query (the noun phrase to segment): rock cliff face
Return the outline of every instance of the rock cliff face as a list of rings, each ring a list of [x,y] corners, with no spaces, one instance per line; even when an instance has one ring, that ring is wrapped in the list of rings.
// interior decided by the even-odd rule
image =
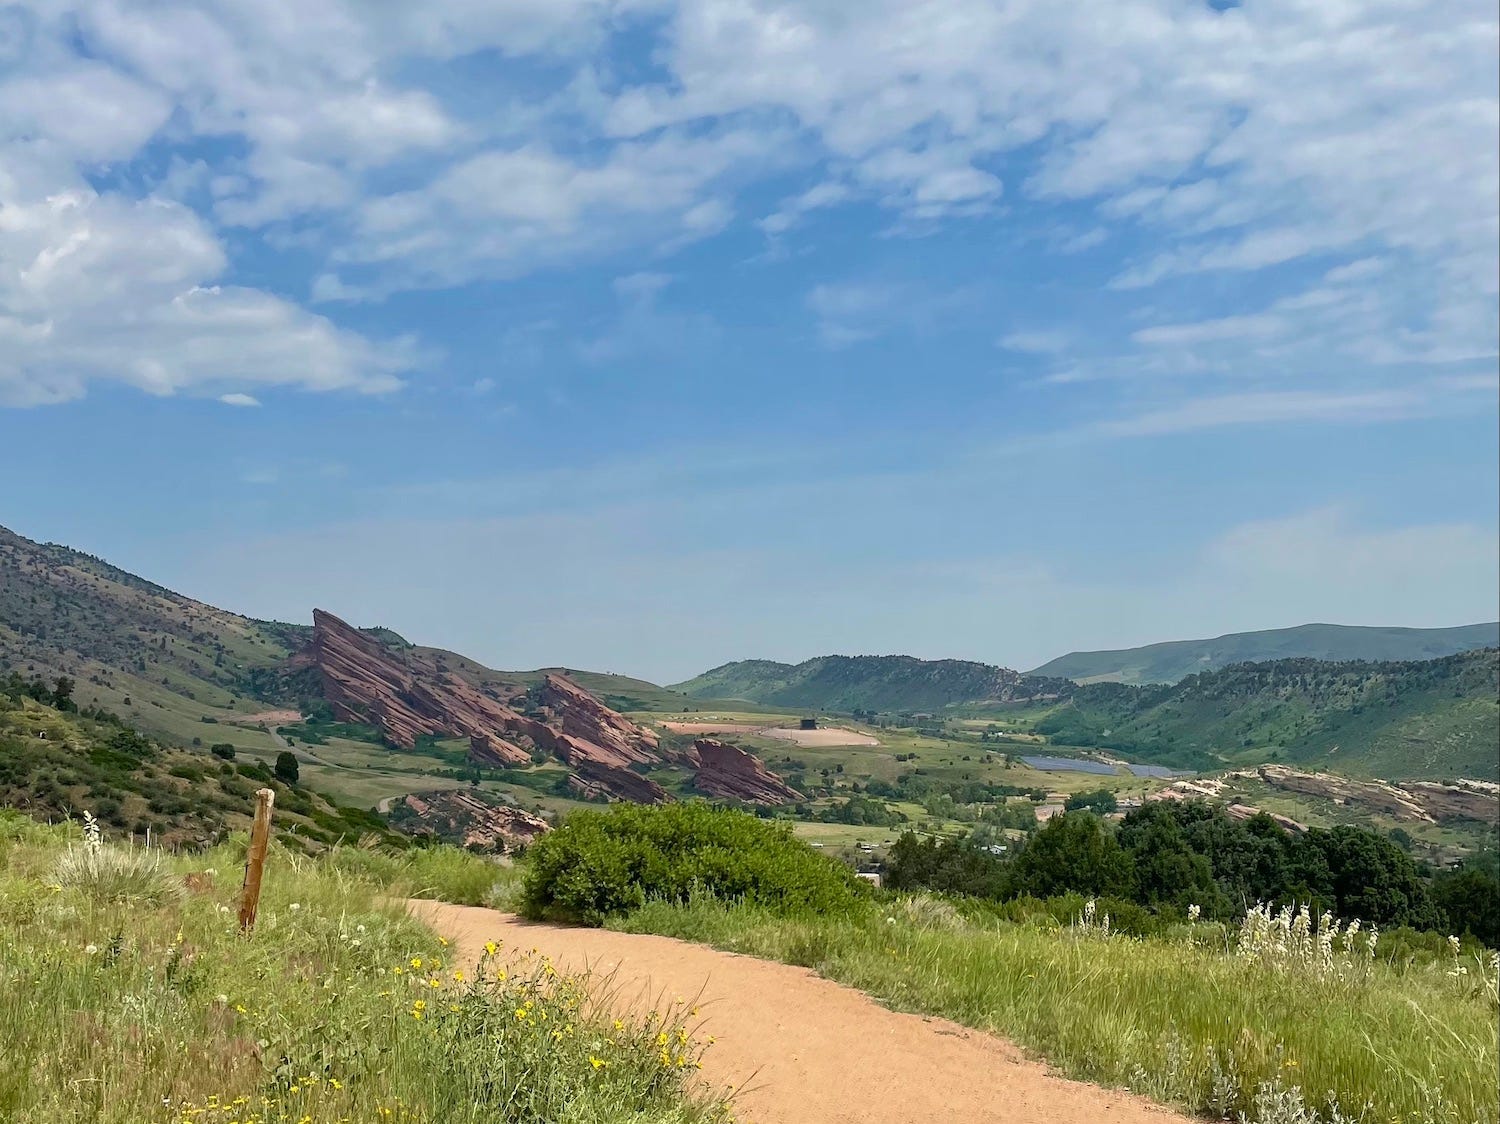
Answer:
[[[667,798],[660,785],[632,770],[631,765],[661,764],[657,736],[607,707],[567,678],[550,673],[536,692],[531,713],[522,713],[526,692],[518,687],[502,698],[498,689],[483,690],[420,649],[401,649],[387,645],[323,610],[315,610],[312,643],[293,663],[317,670],[325,697],[341,720],[373,724],[395,745],[410,749],[421,736],[468,737],[472,760],[501,766],[528,763],[534,749],[554,756],[571,766],[582,780],[620,798],[653,804]]]
[[[482,759],[500,764],[523,764],[530,756],[505,736],[518,714],[506,704],[484,694],[456,674],[439,669],[435,662],[415,653],[393,649],[323,610],[315,610],[312,645],[297,658],[309,663],[319,672],[324,696],[341,720],[373,724],[395,745],[409,749],[424,735],[469,737]]]
[[[741,748],[713,739],[697,739],[688,757],[697,770],[694,785],[697,790],[711,796],[762,805],[778,805],[803,800],[803,794],[787,785],[780,777],[766,768],[759,758]]]
[[[1398,819],[1417,822],[1437,822],[1449,819],[1472,819],[1494,824],[1500,817],[1500,786],[1490,782],[1464,780],[1453,784],[1433,782],[1411,782],[1396,784],[1379,781],[1357,781],[1329,774],[1301,772],[1277,765],[1264,765],[1257,770],[1264,781],[1278,788],[1328,798],[1340,803],[1360,805],[1390,814]]]
[[[539,817],[487,795],[460,790],[407,795],[392,811],[392,822],[400,830],[412,835],[430,834],[466,847],[478,847],[502,853],[508,853],[528,844],[549,830],[551,825]]]
[[[1422,800],[1430,814],[1439,821],[1451,818],[1467,818],[1493,824],[1500,821],[1500,783],[1475,780],[1460,780],[1452,784],[1433,782],[1412,782],[1404,786]]]

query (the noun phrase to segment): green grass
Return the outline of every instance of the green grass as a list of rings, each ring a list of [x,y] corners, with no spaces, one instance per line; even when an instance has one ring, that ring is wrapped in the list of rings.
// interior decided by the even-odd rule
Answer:
[[[676,1023],[633,1022],[617,1030],[595,1009],[583,982],[555,977],[545,964],[500,952],[481,978],[458,978],[438,938],[402,913],[398,894],[421,883],[461,900],[486,898],[498,869],[457,851],[434,851],[392,860],[372,852],[337,850],[318,861],[273,851],[257,928],[249,939],[238,936],[231,903],[243,843],[190,858],[158,859],[176,883],[183,871],[214,869],[218,889],[148,900],[118,893],[116,880],[57,879],[57,867],[78,834],[0,812],[0,1030],[9,1045],[0,1057],[0,1119],[111,1124],[203,1124],[360,1121],[606,1124],[646,1120],[687,1124],[723,1119],[723,1108],[687,1091],[698,1048],[678,1044],[664,1065],[656,1036],[666,1031],[676,1043]]]
[[[1203,939],[1145,939],[1087,936],[1040,925],[965,921],[949,903],[920,897],[841,919],[779,916],[769,911],[699,899],[685,907],[654,903],[611,924],[622,931],[659,933],[803,966],[871,994],[898,1009],[940,1015],[1012,1038],[1074,1077],[1116,1085],[1195,1110],[1282,1124],[1269,1102],[1298,1097],[1328,1121],[1336,1104],[1348,1120],[1478,1123],[1497,1118],[1494,970],[1472,963],[1467,977],[1446,976],[1443,965],[1399,968],[1376,962],[1340,981],[1295,968],[1277,969],[1227,953],[1222,928],[1202,926]]]

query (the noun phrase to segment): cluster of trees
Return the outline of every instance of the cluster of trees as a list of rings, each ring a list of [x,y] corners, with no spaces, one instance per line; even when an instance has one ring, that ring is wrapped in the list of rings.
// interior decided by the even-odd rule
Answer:
[[[1129,813],[1115,830],[1088,811],[1063,812],[1030,836],[1013,857],[1002,857],[967,840],[922,840],[908,833],[892,848],[885,883],[895,889],[923,888],[1003,900],[1024,896],[1044,898],[1073,893],[1128,900],[1152,910],[1180,915],[1195,904],[1206,918],[1234,919],[1256,902],[1299,903],[1371,924],[1471,934],[1492,947],[1500,947],[1500,865],[1493,851],[1484,851],[1461,870],[1439,873],[1418,865],[1400,846],[1373,830],[1349,825],[1290,834],[1264,814],[1239,822],[1205,802],[1153,802]]]
[[[1102,787],[1096,790],[1078,792],[1067,798],[1064,807],[1065,811],[1090,810],[1102,815],[1114,812],[1119,808],[1116,796],[1111,790]]]
[[[77,683],[67,676],[59,676],[51,684],[39,677],[29,680],[25,679],[17,672],[12,670],[3,684],[3,693],[15,703],[26,697],[64,712],[71,712],[79,709],[72,696]]]
[[[855,794],[842,801],[835,801],[817,811],[815,818],[822,822],[888,827],[908,823],[908,817],[902,812],[889,808],[883,801],[859,794]]]
[[[874,778],[864,788],[869,795],[889,799],[922,802],[932,795],[944,795],[952,798],[955,804],[975,804],[1002,801],[1010,797],[1026,796],[1036,802],[1046,800],[1046,789],[994,783],[976,780],[955,780],[932,776],[918,770],[900,775],[894,783]]]

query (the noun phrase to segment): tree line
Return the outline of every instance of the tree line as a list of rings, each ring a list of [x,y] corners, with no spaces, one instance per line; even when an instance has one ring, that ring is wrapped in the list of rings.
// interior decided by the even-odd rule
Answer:
[[[1021,897],[1047,898],[1073,893],[1129,901],[1163,916],[1184,917],[1192,905],[1207,919],[1234,920],[1256,903],[1299,904],[1365,923],[1471,935],[1492,947],[1500,947],[1500,852],[1490,845],[1453,871],[1435,871],[1418,862],[1389,838],[1368,828],[1347,825],[1289,833],[1263,813],[1242,821],[1230,818],[1221,807],[1200,801],[1159,801],[1129,812],[1115,830],[1087,809],[1060,813],[1021,843],[1013,856],[1002,857],[966,838],[935,841],[907,833],[891,848],[884,882],[893,889],[926,889],[1003,901]]]

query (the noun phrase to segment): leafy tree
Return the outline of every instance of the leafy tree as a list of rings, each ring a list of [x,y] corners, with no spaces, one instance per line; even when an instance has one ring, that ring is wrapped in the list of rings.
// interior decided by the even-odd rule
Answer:
[[[299,764],[295,755],[289,751],[284,750],[279,753],[275,761],[274,774],[276,778],[289,785],[296,785],[299,779]]]
[[[1102,815],[1114,812],[1118,809],[1117,798],[1111,790],[1102,787],[1096,790],[1075,793],[1066,800],[1064,807],[1066,811],[1090,810]]]
[[[51,703],[58,711],[77,711],[77,706],[72,697],[76,684],[74,680],[66,676],[59,676],[55,681],[52,696]]]
[[[908,831],[900,837],[888,856],[883,881],[890,888],[899,890],[924,888],[944,892],[991,898],[1005,897],[1007,888],[1006,863],[997,856],[965,840],[922,838]]]
[[[1174,816],[1165,810],[1158,814],[1153,811],[1127,826],[1123,822],[1117,840],[1131,855],[1135,873],[1135,900],[1149,906],[1173,905],[1182,909],[1195,904],[1215,917],[1224,911],[1220,900],[1223,896],[1215,880],[1208,858],[1194,849]]]
[[[236,750],[233,744],[229,743],[216,743],[209,748],[212,755],[223,760],[233,760],[236,754]]]
[[[1070,892],[1127,897],[1132,893],[1134,880],[1131,857],[1097,817],[1088,812],[1075,811],[1058,814],[1034,834],[1013,863],[1011,884],[1013,892],[1043,898]]]
[[[1384,926],[1405,925],[1420,929],[1440,928],[1443,920],[1412,858],[1392,842],[1374,831],[1342,824],[1330,830],[1311,829],[1297,840],[1291,857],[1295,877],[1309,893],[1319,906],[1332,909],[1339,917],[1358,918]]]
[[[1460,871],[1441,875],[1433,882],[1432,897],[1447,919],[1450,931],[1456,934],[1470,934],[1492,948],[1500,948],[1500,879],[1477,865],[1469,865]]]

